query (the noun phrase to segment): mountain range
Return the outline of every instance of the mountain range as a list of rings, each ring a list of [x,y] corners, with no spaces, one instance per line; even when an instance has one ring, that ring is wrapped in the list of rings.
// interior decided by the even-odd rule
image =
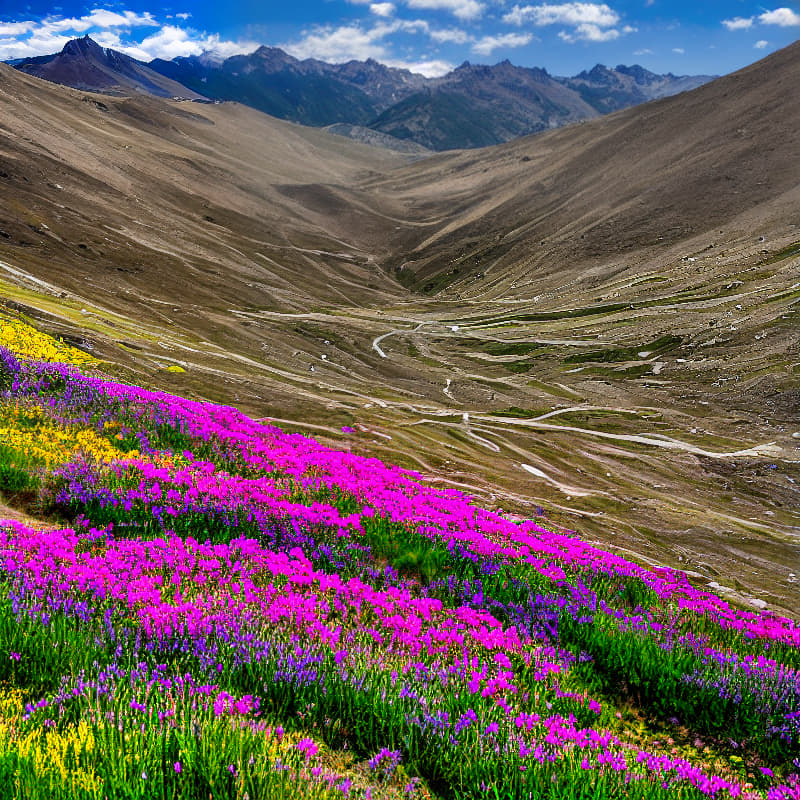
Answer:
[[[332,64],[313,59],[298,60],[278,48],[262,47],[248,55],[238,55],[222,60],[207,55],[152,61],[147,65],[116,51],[102,48],[88,36],[68,43],[61,53],[14,62],[19,71],[79,89],[118,94],[144,93],[156,96],[237,101],[281,119],[312,126],[340,126],[335,132],[364,140],[364,128],[393,139],[373,139],[391,147],[397,138],[436,151],[494,145],[530,133],[551,129],[700,86],[712,77],[657,75],[639,66],[609,68],[599,65],[572,78],[553,77],[545,69],[516,67],[507,61],[491,66],[464,64],[441,78],[427,78],[408,70],[389,67],[372,60]]]
[[[541,506],[550,521],[623,554],[686,571],[698,585],[797,613],[800,516],[800,219],[800,106],[793,102],[800,76],[800,42],[699,88],[491,147],[433,154],[402,153],[274,118],[244,105],[178,102],[139,92],[114,97],[48,83],[0,63],[0,290],[5,306],[113,364],[121,379],[236,405],[255,417],[414,469],[442,486],[457,486],[492,507],[530,517]]]

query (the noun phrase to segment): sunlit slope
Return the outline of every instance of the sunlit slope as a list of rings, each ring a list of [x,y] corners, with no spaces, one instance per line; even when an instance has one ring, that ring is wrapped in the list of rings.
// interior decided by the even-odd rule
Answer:
[[[0,292],[46,328],[135,371],[135,380],[236,404],[258,418],[269,415],[299,429],[457,484],[493,503],[531,515],[541,506],[550,519],[614,549],[687,570],[699,581],[726,587],[748,602],[767,602],[795,614],[800,556],[800,357],[796,316],[800,285],[795,105],[797,46],[730,77],[679,97],[506,146],[405,164],[395,157],[238,108],[92,97],[0,71],[5,106],[0,137],[1,184]]]
[[[800,111],[793,99],[800,76],[800,44],[795,44],[745,69],[687,93],[579,125],[480,151],[429,159],[373,183],[374,192],[389,194],[407,202],[410,219],[428,226],[410,233],[407,249],[396,256],[406,282],[429,293],[479,277],[470,290],[484,297],[533,297],[573,279],[590,281],[646,259],[659,259],[672,245],[704,235],[708,245],[725,235],[749,230],[756,236],[795,221],[800,180]]]
[[[384,221],[373,213],[339,200],[341,212],[325,217],[305,208],[280,187],[302,183],[348,185],[367,172],[400,163],[397,156],[320,132],[281,122],[247,108],[229,104],[210,106],[145,98],[119,99],[60,88],[0,65],[0,259],[23,264],[43,280],[53,279],[68,290],[91,293],[113,306],[157,319],[154,305],[179,295],[206,310],[225,310],[231,303],[261,307],[302,307],[321,299],[352,303],[375,302],[399,295],[400,288],[372,263],[373,252],[365,244],[383,240]]]

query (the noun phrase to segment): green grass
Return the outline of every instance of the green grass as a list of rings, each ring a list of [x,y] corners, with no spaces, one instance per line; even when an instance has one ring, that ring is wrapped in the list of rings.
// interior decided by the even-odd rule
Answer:
[[[799,255],[800,255],[800,242],[796,242],[792,244],[759,262],[759,266],[775,263],[782,260]]]
[[[27,456],[15,448],[0,443],[0,492],[10,496],[15,496],[19,503],[23,497],[36,493],[40,485],[39,474],[42,464],[37,460]]]
[[[640,359],[639,352],[649,352],[648,357],[658,355],[678,347],[682,342],[682,337],[674,335],[665,335],[647,344],[624,347],[611,348],[571,354],[564,359],[564,363],[568,364],[592,362],[598,363],[631,361]]]
[[[481,344],[481,348],[490,355],[497,356],[522,355],[528,355],[536,351],[548,349],[535,342],[530,342],[521,341],[517,342],[486,342]]]
[[[549,407],[545,409],[526,409],[516,406],[512,406],[503,410],[489,412],[491,416],[501,417],[522,418],[534,418],[550,411]]]
[[[582,399],[581,395],[565,387],[547,383],[536,380],[530,380],[527,384],[528,386],[542,391],[553,396],[569,400]]]
[[[515,362],[504,363],[503,366],[506,370],[514,374],[520,374],[529,372],[533,368],[534,364],[533,362],[526,362],[519,361]]]

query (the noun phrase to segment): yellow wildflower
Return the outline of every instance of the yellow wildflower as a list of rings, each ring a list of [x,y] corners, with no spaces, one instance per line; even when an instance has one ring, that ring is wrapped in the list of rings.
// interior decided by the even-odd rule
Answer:
[[[0,345],[11,351],[19,357],[27,360],[66,363],[79,367],[87,367],[97,366],[100,362],[92,356],[82,351],[39,331],[33,327],[17,319],[0,316]]]
[[[41,464],[48,468],[61,464],[80,454],[91,458],[99,463],[108,463],[122,459],[136,457],[137,451],[123,453],[105,438],[91,429],[72,427],[60,427],[47,417],[43,409],[37,406],[5,405],[0,408],[0,442],[4,448],[14,451],[28,463]]]

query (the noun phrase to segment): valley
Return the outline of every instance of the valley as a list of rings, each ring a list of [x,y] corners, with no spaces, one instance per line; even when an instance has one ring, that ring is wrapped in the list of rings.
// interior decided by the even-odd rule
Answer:
[[[120,378],[237,406],[245,412],[332,445],[420,471],[433,484],[464,489],[492,508],[548,520],[614,552],[685,570],[696,582],[748,606],[769,607],[796,617],[800,553],[800,357],[797,315],[800,282],[796,113],[779,102],[797,74],[797,47],[687,94],[485,150],[448,153],[417,160],[276,120],[238,105],[199,106],[147,98],[108,98],[43,83],[0,66],[0,291],[3,309],[112,363]]]
[[[187,324],[188,306],[153,304],[163,317],[145,326],[81,297],[65,309],[32,286],[16,306],[56,333],[90,338],[97,354],[121,362],[178,392],[213,397],[363,455],[376,455],[478,495],[482,501],[527,516],[545,513],[548,519],[617,551],[685,570],[700,581],[749,603],[765,603],[791,614],[797,588],[791,565],[798,560],[800,453],[796,422],[798,361],[790,353],[796,330],[797,289],[775,292],[776,283],[790,287],[800,282],[800,264],[791,256],[751,271],[744,252],[731,257],[748,283],[709,300],[714,281],[667,287],[664,280],[617,281],[598,288],[616,301],[600,305],[594,296],[560,311],[539,302],[508,304],[408,302],[373,310],[340,306],[304,313],[232,308],[207,328]],[[6,273],[7,287],[26,284],[20,274]],[[765,258],[756,251],[749,259],[757,264]],[[716,268],[717,256],[705,257]]]

